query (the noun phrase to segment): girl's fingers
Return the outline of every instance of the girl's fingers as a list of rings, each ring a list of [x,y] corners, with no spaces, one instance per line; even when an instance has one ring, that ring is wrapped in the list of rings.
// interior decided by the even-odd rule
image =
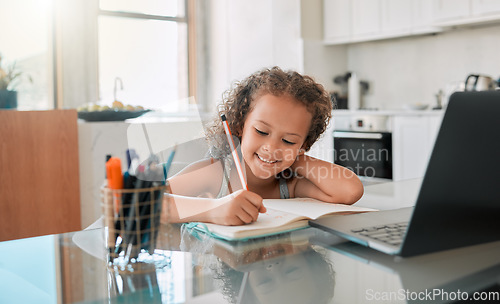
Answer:
[[[259,210],[256,206],[249,202],[242,204],[242,211],[246,212],[251,217],[252,221],[252,222],[257,220],[259,212]]]
[[[262,197],[255,193],[250,191],[246,191],[245,194],[245,198],[257,208],[258,212],[259,212],[263,213],[267,211],[263,204],[263,200]]]
[[[237,214],[237,216],[243,223],[247,224],[253,222],[253,217],[242,208]]]

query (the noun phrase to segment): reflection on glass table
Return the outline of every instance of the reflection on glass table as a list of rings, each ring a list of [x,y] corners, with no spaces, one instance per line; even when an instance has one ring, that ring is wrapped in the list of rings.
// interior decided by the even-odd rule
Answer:
[[[325,248],[311,243],[316,235],[324,233],[313,229],[306,229],[271,237],[240,242],[230,242],[214,239],[194,231],[192,236],[186,229],[181,232],[182,238],[181,249],[199,254],[194,257],[195,264],[213,277],[215,286],[219,287],[225,299],[231,303],[328,303],[332,300],[335,282],[335,273],[332,262],[327,259]],[[325,238],[330,242],[344,242],[340,239],[329,235]],[[207,256],[214,257],[207,260]]]
[[[491,243],[405,259],[395,258],[343,240],[319,230],[310,228],[275,236],[243,242],[224,242],[174,226],[161,232],[156,249],[170,259],[170,264],[162,268],[143,269],[140,273],[121,273],[108,268],[106,264],[106,252],[103,239],[104,232],[102,228],[78,232],[24,239],[0,243],[0,303],[260,303],[377,303],[376,298],[382,295],[398,295],[401,291],[415,294],[427,290],[441,289],[450,292],[458,288],[471,294],[477,290],[498,290],[500,242]],[[397,299],[401,303],[412,302],[407,299]],[[436,303],[451,302],[437,299]]]

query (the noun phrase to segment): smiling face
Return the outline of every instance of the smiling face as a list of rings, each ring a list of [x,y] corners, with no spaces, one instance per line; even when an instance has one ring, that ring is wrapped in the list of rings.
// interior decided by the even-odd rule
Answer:
[[[265,94],[253,101],[251,105],[252,109],[247,116],[244,124],[241,143],[243,157],[250,172],[246,174],[251,174],[260,179],[265,179],[272,178],[280,172],[290,167],[294,162],[308,134],[312,119],[312,115],[303,104],[298,102],[288,95],[276,96],[269,94]]]
[[[253,292],[261,303],[314,303],[314,299],[318,293],[322,292],[315,283],[315,275],[304,255],[300,254],[296,255],[290,255],[270,261],[264,263],[264,267],[250,272],[248,279]]]

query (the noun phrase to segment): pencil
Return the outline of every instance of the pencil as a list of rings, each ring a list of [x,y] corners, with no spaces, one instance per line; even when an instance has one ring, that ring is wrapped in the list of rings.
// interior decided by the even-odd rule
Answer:
[[[226,115],[222,114],[221,117],[223,125],[227,138],[233,158],[242,186],[245,190],[248,190],[248,186],[247,186],[239,158],[232,136],[230,129],[225,116]]]

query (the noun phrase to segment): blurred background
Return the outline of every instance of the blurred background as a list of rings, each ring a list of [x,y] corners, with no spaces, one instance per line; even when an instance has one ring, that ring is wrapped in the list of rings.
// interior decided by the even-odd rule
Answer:
[[[464,0],[460,1],[402,1],[278,0],[236,1],[222,0],[117,1],[109,0],[0,0],[0,51],[4,68],[13,64],[24,75],[17,80],[18,109],[76,108],[87,103],[110,103],[116,98],[126,103],[178,114],[190,111],[190,104],[195,102],[205,111],[210,111],[231,83],[261,68],[276,65],[297,70],[312,75],[331,91],[341,96],[345,93],[344,84],[332,82],[334,77],[353,72],[369,86],[362,96],[362,107],[386,109],[397,108],[404,104],[434,104],[440,90],[444,96],[450,91],[459,88],[469,74],[485,74],[496,80],[500,74],[500,62],[496,59],[500,44],[500,9],[495,1]]]

